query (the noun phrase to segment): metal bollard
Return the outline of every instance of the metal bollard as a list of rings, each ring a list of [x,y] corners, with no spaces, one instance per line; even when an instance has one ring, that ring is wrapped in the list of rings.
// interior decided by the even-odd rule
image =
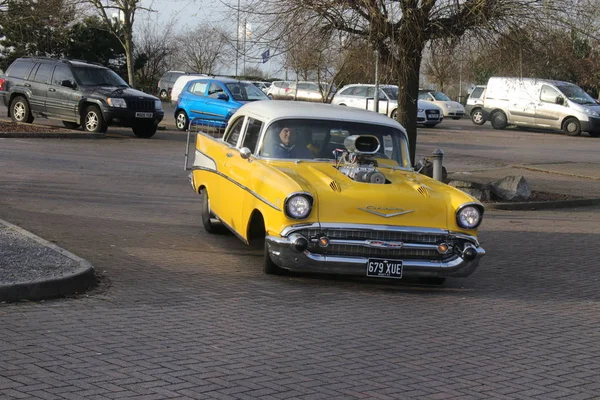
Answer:
[[[444,180],[443,179],[443,160],[444,152],[440,149],[439,148],[434,151],[432,155],[433,163],[433,179],[440,181]]]

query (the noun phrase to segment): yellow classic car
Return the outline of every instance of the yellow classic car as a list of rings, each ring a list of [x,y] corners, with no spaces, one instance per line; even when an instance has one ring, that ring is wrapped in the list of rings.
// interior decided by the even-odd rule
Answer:
[[[203,226],[212,233],[221,223],[248,245],[264,248],[264,272],[274,274],[287,270],[358,275],[377,278],[421,277],[434,283],[442,283],[447,276],[467,276],[474,271],[485,252],[480,246],[476,236],[484,211],[482,204],[466,193],[414,171],[410,164],[408,140],[404,128],[396,121],[378,113],[328,104],[276,101],[259,101],[243,105],[231,118],[221,139],[202,132],[196,134],[195,140],[188,139],[190,181],[194,191],[200,195]]]

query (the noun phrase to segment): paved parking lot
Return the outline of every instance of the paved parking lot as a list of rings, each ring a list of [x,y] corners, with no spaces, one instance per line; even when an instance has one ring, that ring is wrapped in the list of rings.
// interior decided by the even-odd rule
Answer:
[[[184,134],[160,131],[152,140],[137,139],[127,133],[110,135],[106,140],[60,140],[0,139],[0,216],[90,261],[104,279],[95,291],[68,299],[0,305],[0,398],[53,399],[246,399],[452,399],[600,399],[600,278],[597,271],[600,207],[546,211],[493,211],[487,213],[479,236],[487,253],[478,272],[465,279],[450,279],[444,287],[428,287],[409,282],[370,281],[316,276],[265,276],[261,270],[261,254],[250,251],[232,235],[207,235],[201,228],[198,199],[190,187],[183,166]],[[553,149],[563,160],[591,158],[598,139],[544,136],[534,154],[536,137],[526,133],[518,143],[511,143],[510,133],[479,134],[474,149],[467,148],[469,130],[424,131],[418,150],[425,155],[447,135],[443,147],[453,158],[462,154],[472,166],[513,162],[495,151],[503,147],[510,157],[547,163]]]

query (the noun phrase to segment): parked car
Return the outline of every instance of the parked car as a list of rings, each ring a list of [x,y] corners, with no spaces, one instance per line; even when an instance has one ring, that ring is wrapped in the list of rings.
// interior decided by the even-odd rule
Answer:
[[[192,80],[187,83],[180,95],[174,112],[176,123],[176,127],[180,130],[186,130],[190,122],[203,124],[209,121],[213,126],[224,128],[232,114],[245,103],[261,100],[270,100],[267,96],[253,84],[228,78],[211,79],[206,78]]]
[[[289,100],[295,100],[315,102],[323,102],[323,97],[328,95],[327,102],[330,102],[334,94],[333,90],[329,91],[330,84],[322,83],[320,86],[317,82],[301,81],[296,82],[291,82],[289,88],[286,93]]]
[[[250,81],[250,82],[260,89],[266,94],[266,93],[271,85],[271,82],[257,81]]]
[[[374,111],[375,107],[374,97],[375,91],[375,85],[371,84],[351,84],[345,86],[336,93],[330,103],[371,110]],[[394,119],[396,119],[398,104],[398,87],[394,85],[380,85],[379,95],[379,113],[385,114]],[[433,127],[442,122],[443,118],[443,114],[441,108],[435,105],[425,101],[418,100],[417,123],[429,127]]]
[[[0,79],[0,98],[3,104],[8,107],[8,114],[14,122],[31,123],[38,117],[60,120],[68,128],[75,129],[81,126],[87,132],[106,132],[108,126],[120,126],[131,127],[136,136],[146,138],[153,136],[156,132],[158,124],[164,116],[162,104],[158,98],[132,88],[112,70],[104,66],[80,61],[39,57],[23,57],[15,60],[8,68],[5,76]]]
[[[175,105],[181,92],[187,83],[192,80],[197,79],[201,77],[209,77],[205,74],[198,74],[194,73],[190,74],[183,75],[177,78],[170,93],[170,99],[171,105]]]
[[[477,125],[483,125],[486,121],[483,111],[483,100],[485,92],[486,86],[484,85],[478,85],[472,90],[467,99],[465,110],[466,114],[471,116],[472,122]]]
[[[382,278],[422,277],[439,284],[449,276],[467,276],[474,271],[485,252],[475,237],[484,212],[482,204],[466,193],[414,171],[411,166],[408,140],[405,130],[398,122],[378,113],[327,104],[298,102],[292,107],[285,101],[262,101],[244,105],[231,117],[223,138],[217,139],[203,133],[198,133],[185,153],[196,155],[190,165],[190,180],[194,191],[200,195],[202,224],[208,232],[214,232],[221,223],[244,242],[264,250],[264,272],[277,274],[283,270],[332,273]]]
[[[427,101],[440,107],[443,111],[445,117],[449,117],[456,120],[460,119],[465,113],[465,109],[463,105],[458,102],[451,100],[447,95],[442,92],[431,90],[426,90],[420,89],[418,97],[421,100]]]
[[[274,81],[269,88],[266,93],[269,98],[274,99],[288,99],[289,97],[287,94],[291,82],[287,81]]]
[[[569,136],[577,136],[583,131],[587,132],[594,137],[600,137],[600,104],[578,86],[568,82],[531,78],[491,77],[488,82],[484,98],[483,111],[495,129],[503,129],[509,125],[540,128],[562,131]]]
[[[166,71],[162,76],[158,82],[157,88],[157,92],[161,100],[166,101],[168,100],[174,84],[179,77],[188,74],[184,71]]]

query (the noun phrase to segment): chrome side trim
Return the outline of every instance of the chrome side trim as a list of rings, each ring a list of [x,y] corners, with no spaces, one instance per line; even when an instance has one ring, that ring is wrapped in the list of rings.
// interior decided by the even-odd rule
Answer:
[[[230,178],[224,174],[216,170],[211,169],[204,167],[198,166],[194,166],[191,170],[200,170],[209,172],[214,173],[222,177],[231,182],[252,195],[259,200],[276,210],[281,212],[281,209],[264,198],[251,190],[245,186]]]
[[[202,115],[209,115],[214,116],[221,117],[223,116],[219,114],[206,112],[202,111],[194,110],[189,110],[193,113],[194,113]],[[217,122],[221,122],[223,121],[219,121]]]

